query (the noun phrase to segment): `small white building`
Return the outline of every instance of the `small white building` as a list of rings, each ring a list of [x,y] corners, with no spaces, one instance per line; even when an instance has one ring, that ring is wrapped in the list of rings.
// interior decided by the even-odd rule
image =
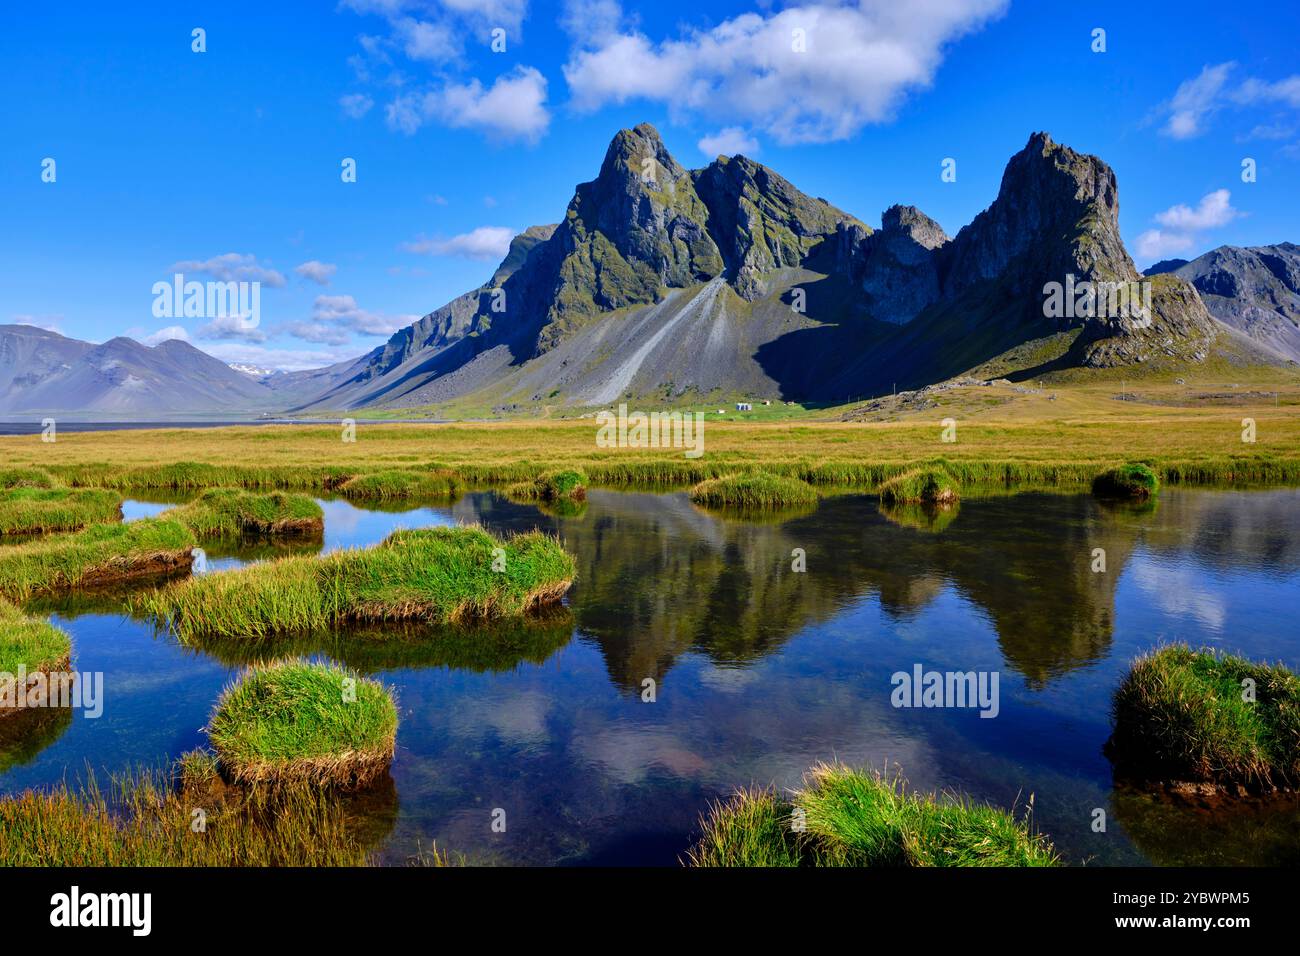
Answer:
[[[752,411],[752,404],[748,402],[736,402],[736,411]]]

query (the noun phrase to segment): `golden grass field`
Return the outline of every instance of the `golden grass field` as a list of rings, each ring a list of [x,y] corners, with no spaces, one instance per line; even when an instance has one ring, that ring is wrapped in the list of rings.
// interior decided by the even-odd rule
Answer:
[[[706,416],[704,455],[689,461],[680,449],[598,448],[593,418],[565,418],[443,424],[390,423],[357,425],[355,442],[345,442],[340,424],[276,425],[59,433],[55,442],[43,442],[39,435],[0,438],[5,467],[43,467],[73,485],[189,487],[223,483],[263,486],[333,487],[341,479],[382,469],[445,469],[471,485],[525,479],[548,467],[583,467],[595,483],[682,483],[734,472],[767,471],[797,475],[821,484],[872,484],[917,463],[943,458],[964,479],[1019,484],[1057,484],[1087,480],[1105,466],[1128,461],[1147,461],[1171,481],[1300,482],[1300,383],[1144,383],[1125,387],[1129,400],[1118,400],[1120,382],[1105,381],[1025,392],[1009,385],[973,386],[931,394],[938,406],[921,409],[848,407],[764,419],[761,405],[747,422],[711,411]],[[943,419],[956,421],[956,442],[941,441]],[[1243,419],[1255,422],[1255,442],[1243,442]]]

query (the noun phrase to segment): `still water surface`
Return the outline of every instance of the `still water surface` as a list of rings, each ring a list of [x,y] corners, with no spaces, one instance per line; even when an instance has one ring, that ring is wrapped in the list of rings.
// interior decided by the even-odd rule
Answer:
[[[1300,806],[1281,800],[1229,810],[1172,804],[1115,789],[1104,754],[1110,696],[1133,656],[1164,641],[1183,640],[1300,667],[1300,491],[1239,492],[1174,489],[1153,510],[1111,509],[1084,495],[1022,495],[966,501],[954,516],[883,515],[874,497],[828,497],[814,511],[760,520],[702,512],[683,495],[592,491],[583,513],[557,517],[485,492],[417,509],[384,512],[326,500],[324,542],[209,551],[211,568],[222,569],[277,554],[370,545],[396,528],[478,522],[494,532],[551,529],[578,556],[579,576],[562,611],[538,621],[471,630],[301,638],[261,651],[336,657],[396,688],[401,718],[392,782],[371,799],[376,845],[383,861],[399,864],[433,843],[485,864],[676,864],[710,801],[751,783],[794,786],[807,766],[829,760],[901,771],[916,788],[958,790],[1003,806],[1034,804],[1034,819],[1073,864],[1300,863]],[[58,715],[15,740],[0,736],[0,793],[164,763],[205,742],[202,728],[220,691],[254,653],[235,645],[188,649],[123,613],[119,596],[108,594],[32,604],[72,633],[76,670],[105,672],[104,717]],[[925,670],[997,672],[1000,696],[998,717],[983,720],[974,709],[895,709],[890,676],[920,664]],[[130,501],[127,518],[154,513],[165,505]],[[506,810],[506,833],[490,827],[496,808]],[[792,571],[796,548],[806,555],[806,573]],[[1106,572],[1092,572],[1097,548],[1105,550]],[[642,701],[646,679],[655,681],[655,702]],[[1106,812],[1106,831],[1094,832],[1098,808]]]

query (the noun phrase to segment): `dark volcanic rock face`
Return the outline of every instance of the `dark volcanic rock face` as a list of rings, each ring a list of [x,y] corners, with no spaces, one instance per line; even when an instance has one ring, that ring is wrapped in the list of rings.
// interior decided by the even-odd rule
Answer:
[[[941,296],[935,250],[950,240],[939,225],[915,207],[895,205],[884,212],[881,230],[863,237],[861,245],[860,286],[866,296],[868,313],[875,319],[896,324],[907,323]]]

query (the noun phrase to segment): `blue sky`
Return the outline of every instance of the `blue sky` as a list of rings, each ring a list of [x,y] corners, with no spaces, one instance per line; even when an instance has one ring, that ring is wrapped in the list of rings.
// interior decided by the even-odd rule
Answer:
[[[341,3],[181,3],[10,5],[0,15],[0,289],[0,322],[32,323],[96,342],[124,333],[150,342],[177,335],[226,360],[297,369],[352,357],[492,274],[504,237],[531,224],[559,221],[576,183],[592,178],[616,129],[653,122],[680,163],[697,168],[721,151],[742,151],[871,224],[893,202],[916,204],[953,233],[995,198],[1004,163],[1036,129],[1109,162],[1119,175],[1122,234],[1140,267],[1170,255],[1189,258],[1218,245],[1300,241],[1300,66],[1295,55],[1300,3],[1009,3],[1002,0],[866,0],[850,3],[571,0],[347,0]],[[237,278],[263,282],[258,324],[154,316],[153,286],[179,264],[190,279]],[[957,160],[956,182],[939,179],[944,158]],[[356,160],[356,183],[340,179],[345,157]],[[1242,161],[1256,161],[1256,182],[1242,182]],[[192,51],[194,28],[205,30],[206,52]],[[43,182],[44,160],[54,159],[54,182]],[[1093,52],[1097,28],[1105,30],[1105,52]]]

